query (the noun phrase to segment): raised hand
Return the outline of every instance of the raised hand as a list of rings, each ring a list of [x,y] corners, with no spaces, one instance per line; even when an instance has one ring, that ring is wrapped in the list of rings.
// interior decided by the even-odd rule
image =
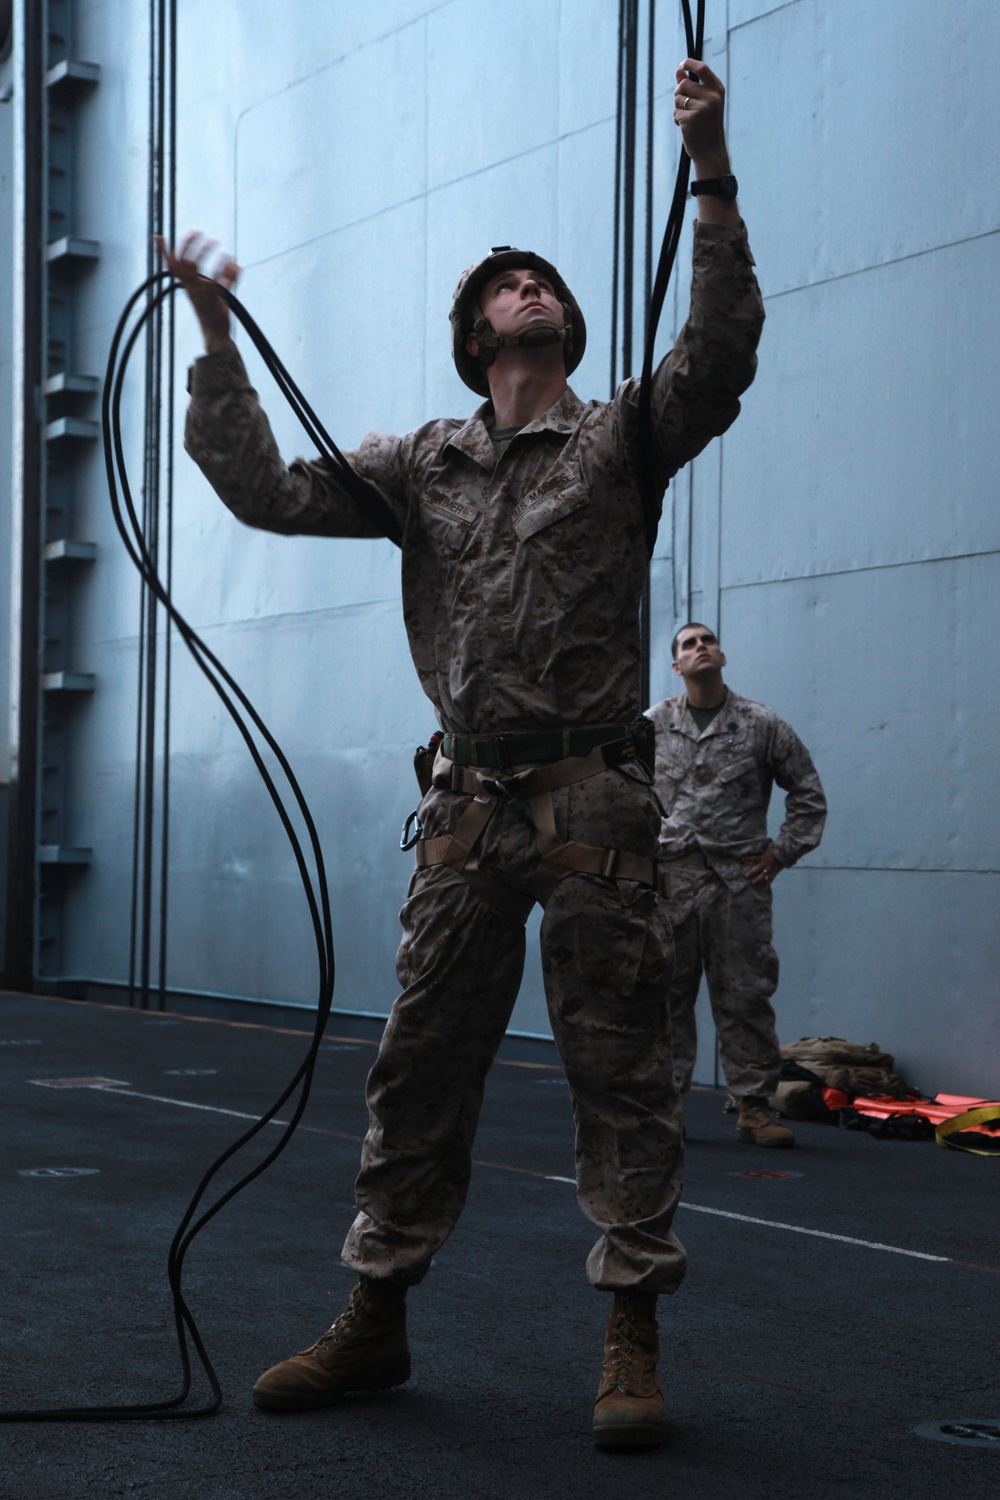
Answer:
[[[153,237],[164,266],[183,285],[197,316],[207,352],[211,353],[226,347],[231,343],[231,324],[229,308],[217,288],[231,289],[235,285],[241,270],[234,260],[224,255],[218,258],[213,272],[205,269],[218,243],[207,238],[199,231],[191,231],[176,250],[171,251],[160,236]]]
[[[704,180],[730,175],[731,170],[724,123],[725,89],[721,81],[704,62],[688,58],[677,68],[673,119],[681,131],[684,147],[692,162],[694,178]],[[741,221],[735,202],[702,195],[698,200],[698,217],[701,222],[710,222],[737,227]]]
[[[718,176],[730,171],[724,124],[725,89],[721,81],[704,62],[688,58],[675,70],[676,84],[674,99],[674,121],[680,128],[685,148],[699,176]]]

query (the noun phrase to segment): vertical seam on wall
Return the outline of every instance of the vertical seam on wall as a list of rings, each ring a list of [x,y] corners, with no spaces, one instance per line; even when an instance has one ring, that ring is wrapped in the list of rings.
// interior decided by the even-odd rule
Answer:
[[[687,528],[685,609],[681,612],[690,615],[693,609],[692,599],[693,581],[693,532],[694,504],[693,463],[689,468],[687,479]]]
[[[723,514],[723,461],[724,457],[723,436],[718,439],[719,445],[716,484],[716,522],[715,526],[716,574],[716,593],[715,610],[716,630],[721,640],[722,637],[722,606],[723,588],[721,574]]]
[[[423,225],[424,335],[420,405],[421,414],[426,415],[427,401],[429,344],[427,318],[427,310],[430,304],[429,267],[429,150],[429,17],[426,13],[422,19],[423,33],[424,162],[423,171]]]
[[[562,39],[563,11],[561,0],[557,0],[556,15],[557,54],[559,63],[556,75],[555,160],[555,198],[556,212],[555,235],[555,266],[564,265],[562,235],[561,190],[561,151],[560,140],[562,132],[562,62],[563,58]]]

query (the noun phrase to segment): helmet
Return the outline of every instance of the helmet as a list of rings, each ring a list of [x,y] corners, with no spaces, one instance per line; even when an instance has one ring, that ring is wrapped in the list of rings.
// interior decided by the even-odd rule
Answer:
[[[507,246],[492,247],[491,254],[465,270],[457,285],[450,314],[453,358],[460,377],[477,394],[488,397],[490,393],[485,371],[494,359],[498,348],[505,345],[533,346],[558,340],[563,343],[566,372],[570,374],[582,360],[586,343],[586,327],[583,315],[573,295],[554,266],[536,253]],[[479,309],[478,295],[484,285],[498,273],[516,267],[540,271],[550,282],[564,307],[565,321],[563,330],[529,329],[518,335],[497,336]],[[467,335],[474,330],[479,338],[481,352],[476,356],[471,355],[466,346]]]

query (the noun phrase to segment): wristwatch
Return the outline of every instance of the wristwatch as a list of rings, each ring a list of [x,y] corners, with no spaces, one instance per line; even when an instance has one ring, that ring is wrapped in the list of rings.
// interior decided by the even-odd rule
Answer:
[[[738,192],[738,183],[736,177],[730,173],[716,178],[703,179],[692,182],[690,189],[692,196],[705,195],[715,196],[727,201],[732,201],[736,199]]]

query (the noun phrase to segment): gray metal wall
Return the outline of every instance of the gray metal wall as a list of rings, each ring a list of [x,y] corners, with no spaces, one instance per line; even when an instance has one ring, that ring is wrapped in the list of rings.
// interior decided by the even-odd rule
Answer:
[[[13,355],[13,333],[12,320],[14,300],[13,241],[13,185],[14,113],[11,102],[12,65],[10,57],[0,62],[0,785],[6,785],[9,775],[9,727],[6,706],[9,698],[10,600],[11,510]],[[5,861],[5,847],[0,834],[0,863]]]
[[[13,111],[11,107],[11,59],[0,60],[0,954],[4,951],[6,934],[7,844],[8,783],[10,770],[9,722],[6,710],[10,688],[10,598],[11,514],[13,338],[12,317],[14,298],[13,267]]]
[[[997,657],[1000,514],[995,422],[1000,314],[992,291],[1000,259],[1000,181],[986,160],[1000,134],[1000,97],[993,85],[971,89],[954,116],[943,110],[945,72],[975,76],[1000,43],[1000,11],[986,0],[950,7],[934,0],[872,5],[863,0],[770,5],[730,2],[728,52],[731,128],[768,315],[759,374],[745,416],[695,473],[695,562],[691,609],[720,622],[734,685],[790,718],[813,751],[830,795],[831,815],[824,845],[777,886],[777,940],[783,961],[779,1006],[782,1037],[830,1033],[883,1042],[924,1088],[996,1092],[1000,1075],[997,731],[1000,727]]]
[[[827,1033],[880,1041],[925,1088],[995,1093],[1000,1081],[997,1017],[997,732],[998,464],[991,420],[997,369],[998,96],[974,83],[1000,46],[1000,9],[989,0],[727,0],[709,0],[708,60],[727,80],[734,163],[769,311],[758,376],[739,421],[671,490],[654,566],[654,697],[673,692],[668,643],[676,621],[694,614],[721,626],[732,684],[787,716],[815,752],[833,808],[825,844],[777,887],[781,1036]],[[617,7],[608,0],[387,0],[364,7],[342,0],[188,0],[180,9],[179,220],[212,231],[245,265],[241,293],[342,444],[473,406],[447,360],[447,309],[458,270],[495,242],[530,245],[556,258],[587,311],[591,341],[573,386],[582,397],[608,394]],[[325,837],[337,911],[339,1007],[384,1013],[393,997],[392,958],[409,860],[394,851],[400,823],[415,799],[408,754],[435,726],[408,659],[399,605],[398,556],[388,543],[283,540],[242,529],[181,457],[177,501],[177,600],[264,711],[300,773]],[[310,1002],[316,985],[304,909],[278,827],[240,744],[201,680],[179,656],[174,686],[169,981],[177,987]],[[101,547],[76,626],[99,687],[77,720],[73,842],[93,847],[93,865],[67,892],[65,974],[114,981],[126,973],[138,591],[110,525],[96,453],[84,522]],[[104,69],[82,142],[80,231],[103,243],[84,318],[90,369],[101,370],[116,312],[144,269],[146,83],[144,6],[80,5],[78,51]],[[661,4],[657,128],[661,210],[673,174],[672,69],[681,52],[669,7]],[[530,963],[514,1027],[547,1030],[537,963]],[[285,451],[299,451],[293,419],[261,388]],[[195,324],[182,313],[179,346],[197,353]],[[711,1031],[706,1026],[698,1075],[712,1077]],[[946,75],[959,97],[943,110]],[[674,321],[687,299],[683,268]]]

